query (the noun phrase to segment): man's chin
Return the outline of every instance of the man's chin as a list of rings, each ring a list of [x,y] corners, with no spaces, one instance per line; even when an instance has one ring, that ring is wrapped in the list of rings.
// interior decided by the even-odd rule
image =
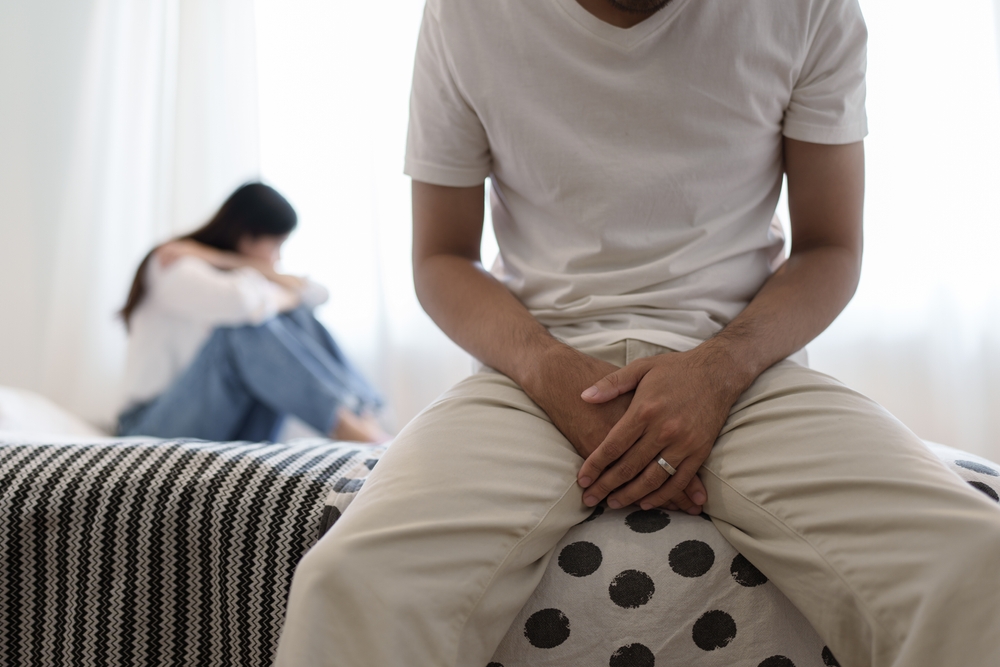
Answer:
[[[608,0],[611,4],[620,10],[632,13],[643,14],[651,14],[661,9],[668,4],[671,0]]]

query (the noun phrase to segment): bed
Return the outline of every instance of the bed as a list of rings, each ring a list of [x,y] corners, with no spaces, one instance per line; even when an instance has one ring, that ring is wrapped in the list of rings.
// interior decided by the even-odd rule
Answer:
[[[302,554],[344,513],[385,450],[312,438],[274,444],[94,437],[80,434],[55,437],[0,429],[0,664],[86,667],[148,665],[270,665],[293,569]],[[763,667],[828,667],[838,663],[809,625],[778,589],[727,543],[706,518],[668,511],[599,508],[585,521],[571,530],[558,546],[541,583],[508,632],[489,667],[705,665]],[[929,445],[947,467],[996,502],[1000,467],[981,458],[938,445]]]

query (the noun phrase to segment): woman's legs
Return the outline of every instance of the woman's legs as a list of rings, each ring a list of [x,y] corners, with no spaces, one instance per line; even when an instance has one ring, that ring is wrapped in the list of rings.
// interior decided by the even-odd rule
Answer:
[[[300,307],[278,316],[288,327],[295,328],[304,335],[304,344],[312,348],[312,341],[319,345],[320,350],[313,349],[316,358],[332,362],[332,368],[341,382],[348,388],[353,395],[357,396],[365,410],[376,410],[384,404],[383,399],[346,356],[327,329],[314,316],[310,308]]]
[[[150,435],[160,437],[194,437],[217,440],[273,434],[282,415],[293,414],[323,433],[329,433],[337,426],[339,409],[357,410],[368,404],[374,394],[372,389],[360,398],[354,391],[358,383],[353,370],[342,367],[323,348],[288,317],[280,316],[258,326],[217,329],[182,376],[128,424],[123,424],[122,435]]]
[[[272,442],[276,441],[287,416],[277,412],[259,401],[254,403],[240,427],[231,439],[236,440],[254,442]]]

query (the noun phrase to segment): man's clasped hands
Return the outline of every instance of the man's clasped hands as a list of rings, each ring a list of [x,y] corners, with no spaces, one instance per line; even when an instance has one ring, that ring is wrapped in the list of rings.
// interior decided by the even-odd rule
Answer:
[[[709,455],[734,403],[745,388],[723,342],[712,339],[689,351],[665,353],[636,360],[622,368],[561,345],[550,350],[525,388],[585,460],[578,474],[578,484],[584,488],[583,502],[591,508],[606,498],[611,509],[637,504],[643,509],[659,507],[699,514],[708,496],[697,472]],[[657,461],[661,457],[677,471],[672,477]]]

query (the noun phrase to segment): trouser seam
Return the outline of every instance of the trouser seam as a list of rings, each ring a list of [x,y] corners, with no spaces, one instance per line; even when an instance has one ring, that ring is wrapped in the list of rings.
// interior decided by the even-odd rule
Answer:
[[[455,645],[454,657],[451,664],[458,665],[458,653],[461,643],[461,638],[464,634],[466,627],[499,573],[511,557],[524,542],[535,533],[553,511],[576,486],[575,481],[568,486],[566,490],[549,508],[533,527],[514,544],[496,568],[472,606],[458,634]]]
[[[897,645],[904,643],[905,637],[900,638],[889,628],[885,626],[881,620],[869,607],[866,601],[841,573],[812,542],[808,540],[797,530],[790,526],[772,512],[749,498],[726,481],[720,475],[703,464],[702,468],[713,476],[723,485],[750,504],[766,514],[809,547],[824,564],[828,567],[859,602],[861,607],[869,619],[880,627],[888,635],[896,638]]]

